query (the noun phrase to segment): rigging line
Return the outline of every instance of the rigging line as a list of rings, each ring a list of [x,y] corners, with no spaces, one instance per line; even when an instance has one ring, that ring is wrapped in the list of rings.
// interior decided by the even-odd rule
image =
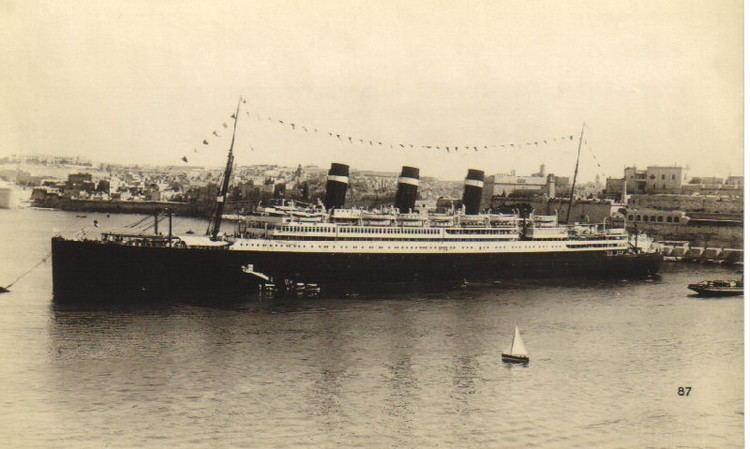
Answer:
[[[139,228],[139,231],[142,232],[152,227],[154,225],[150,222],[145,225]],[[160,215],[156,222],[157,224],[162,222],[166,217],[167,216],[161,215]],[[150,217],[149,217],[147,218],[152,218]]]
[[[146,220],[152,217],[149,215],[147,215],[142,218],[134,223],[130,225],[124,226],[124,228],[134,228],[142,223]]]
[[[589,151],[597,165],[601,168],[601,164],[593,150],[592,146],[586,141],[585,139],[584,144]]]
[[[141,232],[143,232],[153,226],[153,223],[149,221],[150,222],[144,223],[143,223],[137,228],[135,228],[136,231],[140,233]],[[159,220],[157,220],[157,223],[161,221]]]

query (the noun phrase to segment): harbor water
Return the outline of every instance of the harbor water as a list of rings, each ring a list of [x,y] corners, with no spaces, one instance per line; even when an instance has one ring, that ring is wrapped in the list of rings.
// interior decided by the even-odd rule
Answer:
[[[259,448],[490,448],[501,447],[574,448],[730,448],[743,446],[743,298],[700,299],[687,290],[687,284],[705,279],[737,278],[736,270],[712,265],[666,264],[662,275],[653,279],[580,282],[509,281],[449,287],[413,286],[323,294],[318,298],[259,299],[256,292],[209,306],[186,299],[135,305],[61,305],[53,303],[49,260],[16,283],[9,293],[0,295],[0,440],[6,448],[193,448],[216,447]],[[47,255],[53,233],[86,230],[91,235],[136,221],[138,216],[73,213],[25,209],[0,211],[0,285],[5,285]],[[518,324],[532,360],[528,366],[502,364],[500,355],[511,339]],[[205,232],[206,221],[175,218],[175,231]]]

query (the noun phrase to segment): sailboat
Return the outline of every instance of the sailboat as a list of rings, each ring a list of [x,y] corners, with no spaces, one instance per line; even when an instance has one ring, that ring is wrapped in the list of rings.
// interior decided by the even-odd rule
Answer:
[[[510,363],[528,363],[529,359],[528,352],[522,339],[520,333],[518,326],[516,326],[513,339],[510,345],[502,354],[502,361]]]

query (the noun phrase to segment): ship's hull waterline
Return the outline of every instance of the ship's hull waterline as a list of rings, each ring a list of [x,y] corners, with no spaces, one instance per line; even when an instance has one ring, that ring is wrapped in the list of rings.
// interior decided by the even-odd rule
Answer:
[[[567,278],[640,277],[658,273],[663,257],[655,253],[609,255],[601,251],[578,251],[535,253],[469,254],[412,254],[382,253],[372,254],[292,253],[237,251],[222,249],[143,247],[108,244],[96,241],[83,241],[54,238],[52,243],[53,289],[55,301],[87,299],[107,301],[114,297],[133,298],[140,296],[174,298],[190,295],[217,298],[231,294],[254,293],[257,289],[257,278],[243,271],[243,267],[252,264],[254,270],[272,276],[278,281],[285,279],[329,285],[414,281],[489,280],[563,277]]]

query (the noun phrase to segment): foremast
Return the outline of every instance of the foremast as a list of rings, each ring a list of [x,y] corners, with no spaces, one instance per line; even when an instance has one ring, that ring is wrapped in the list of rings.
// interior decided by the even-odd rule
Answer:
[[[233,148],[235,141],[237,125],[242,97],[238,102],[235,114],[233,116],[234,121],[232,138],[228,154],[227,162],[220,187],[216,198],[216,202],[213,215],[211,219],[207,233],[212,240],[216,240],[220,231],[221,223],[229,187],[234,159],[233,152]]]
[[[574,196],[575,189],[579,166],[580,158],[581,146],[582,146],[585,123],[582,126],[578,145],[577,156],[573,179],[568,206],[565,223],[568,225],[573,204]]]

